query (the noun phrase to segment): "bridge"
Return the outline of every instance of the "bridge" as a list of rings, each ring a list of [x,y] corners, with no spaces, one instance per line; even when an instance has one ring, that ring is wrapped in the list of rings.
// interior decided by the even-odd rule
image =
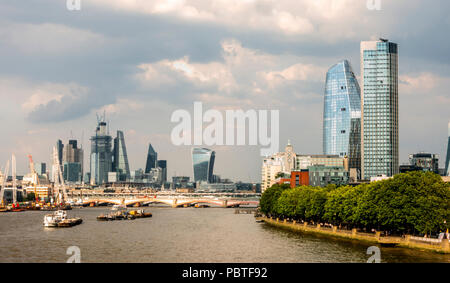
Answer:
[[[97,205],[106,204],[113,204],[131,206],[138,204],[138,205],[143,206],[151,204],[164,204],[170,206],[174,208],[179,207],[190,206],[198,204],[208,204],[216,206],[229,208],[232,207],[237,207],[245,205],[253,205],[257,206],[259,203],[259,201],[252,200],[232,199],[225,199],[197,198],[174,198],[166,197],[148,196],[143,197],[135,197],[127,198],[119,197],[121,198],[113,197],[85,197],[81,202],[82,205],[88,205],[93,204]],[[76,202],[73,198],[72,201]]]

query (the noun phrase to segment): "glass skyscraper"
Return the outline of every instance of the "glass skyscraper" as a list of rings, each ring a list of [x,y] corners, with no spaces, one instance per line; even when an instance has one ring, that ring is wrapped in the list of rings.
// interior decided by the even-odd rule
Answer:
[[[157,153],[153,148],[151,144],[149,144],[148,152],[147,157],[145,171],[145,173],[150,173],[151,169],[156,168],[157,157]]]
[[[349,168],[361,169],[361,150],[360,146],[361,136],[360,130],[361,124],[361,103],[360,88],[349,62],[345,60],[331,67],[327,73],[325,90],[323,120],[323,151],[325,155],[337,155],[341,157],[348,157],[349,161]]]
[[[121,181],[125,181],[130,179],[130,172],[128,160],[126,147],[125,143],[124,134],[122,131],[117,131],[117,136],[114,140],[113,163],[113,171],[118,173],[119,180]]]
[[[399,141],[398,108],[398,53],[397,44],[390,42],[384,38],[377,41],[371,41],[361,42],[361,67],[362,89],[361,101],[362,109],[361,131],[362,173],[362,178],[367,179],[381,175],[392,176],[399,172]]]
[[[209,183],[213,182],[213,170],[215,158],[215,152],[205,148],[193,148],[192,151],[193,168],[194,174],[194,182],[204,181]]]
[[[107,124],[103,121],[99,121],[96,131],[95,136],[91,136],[91,154],[90,163],[91,185],[99,185],[108,182],[108,172],[111,172],[112,166],[112,152],[111,147],[112,137],[107,134]]]

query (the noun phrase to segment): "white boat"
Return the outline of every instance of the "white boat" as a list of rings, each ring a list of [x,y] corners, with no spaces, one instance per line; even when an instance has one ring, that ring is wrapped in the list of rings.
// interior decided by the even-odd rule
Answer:
[[[56,211],[52,214],[48,214],[44,216],[44,221],[43,225],[46,227],[58,227],[58,224],[62,222],[67,219],[67,212],[63,210],[60,210]]]

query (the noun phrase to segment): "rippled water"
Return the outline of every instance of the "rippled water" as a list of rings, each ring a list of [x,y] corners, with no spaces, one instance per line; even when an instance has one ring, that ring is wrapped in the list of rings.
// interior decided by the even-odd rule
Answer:
[[[193,208],[180,208],[150,207],[145,209],[153,214],[153,218],[139,219],[128,221],[100,222],[96,220],[96,216],[109,211],[108,207],[75,209],[68,212],[70,216],[77,216],[83,218],[83,224],[70,228],[44,228],[42,225],[43,215],[49,212],[31,211],[20,213],[0,213],[0,262],[66,262],[69,257],[66,253],[68,247],[77,246],[81,249],[81,262],[366,262],[369,257],[366,253],[369,244],[354,242],[332,240],[328,238],[309,236],[273,228],[263,223],[256,223],[253,214],[234,214],[234,209],[214,208],[199,209]],[[381,262],[450,262],[450,256],[415,250],[396,248],[381,248]]]

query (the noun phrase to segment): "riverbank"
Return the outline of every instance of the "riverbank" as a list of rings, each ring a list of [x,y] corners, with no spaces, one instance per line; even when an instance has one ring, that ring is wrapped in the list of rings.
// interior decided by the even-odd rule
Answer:
[[[450,254],[450,243],[446,238],[441,241],[437,239],[427,239],[419,237],[415,237],[407,235],[404,237],[382,236],[380,232],[372,233],[367,233],[359,232],[355,229],[349,230],[345,230],[337,229],[336,225],[332,228],[324,227],[319,224],[317,226],[309,225],[306,223],[297,223],[293,221],[282,220],[263,217],[262,217],[256,219],[261,220],[270,225],[273,226],[298,232],[316,234],[343,239],[360,241],[377,244],[384,246],[395,246],[409,248],[432,251],[437,253]]]

